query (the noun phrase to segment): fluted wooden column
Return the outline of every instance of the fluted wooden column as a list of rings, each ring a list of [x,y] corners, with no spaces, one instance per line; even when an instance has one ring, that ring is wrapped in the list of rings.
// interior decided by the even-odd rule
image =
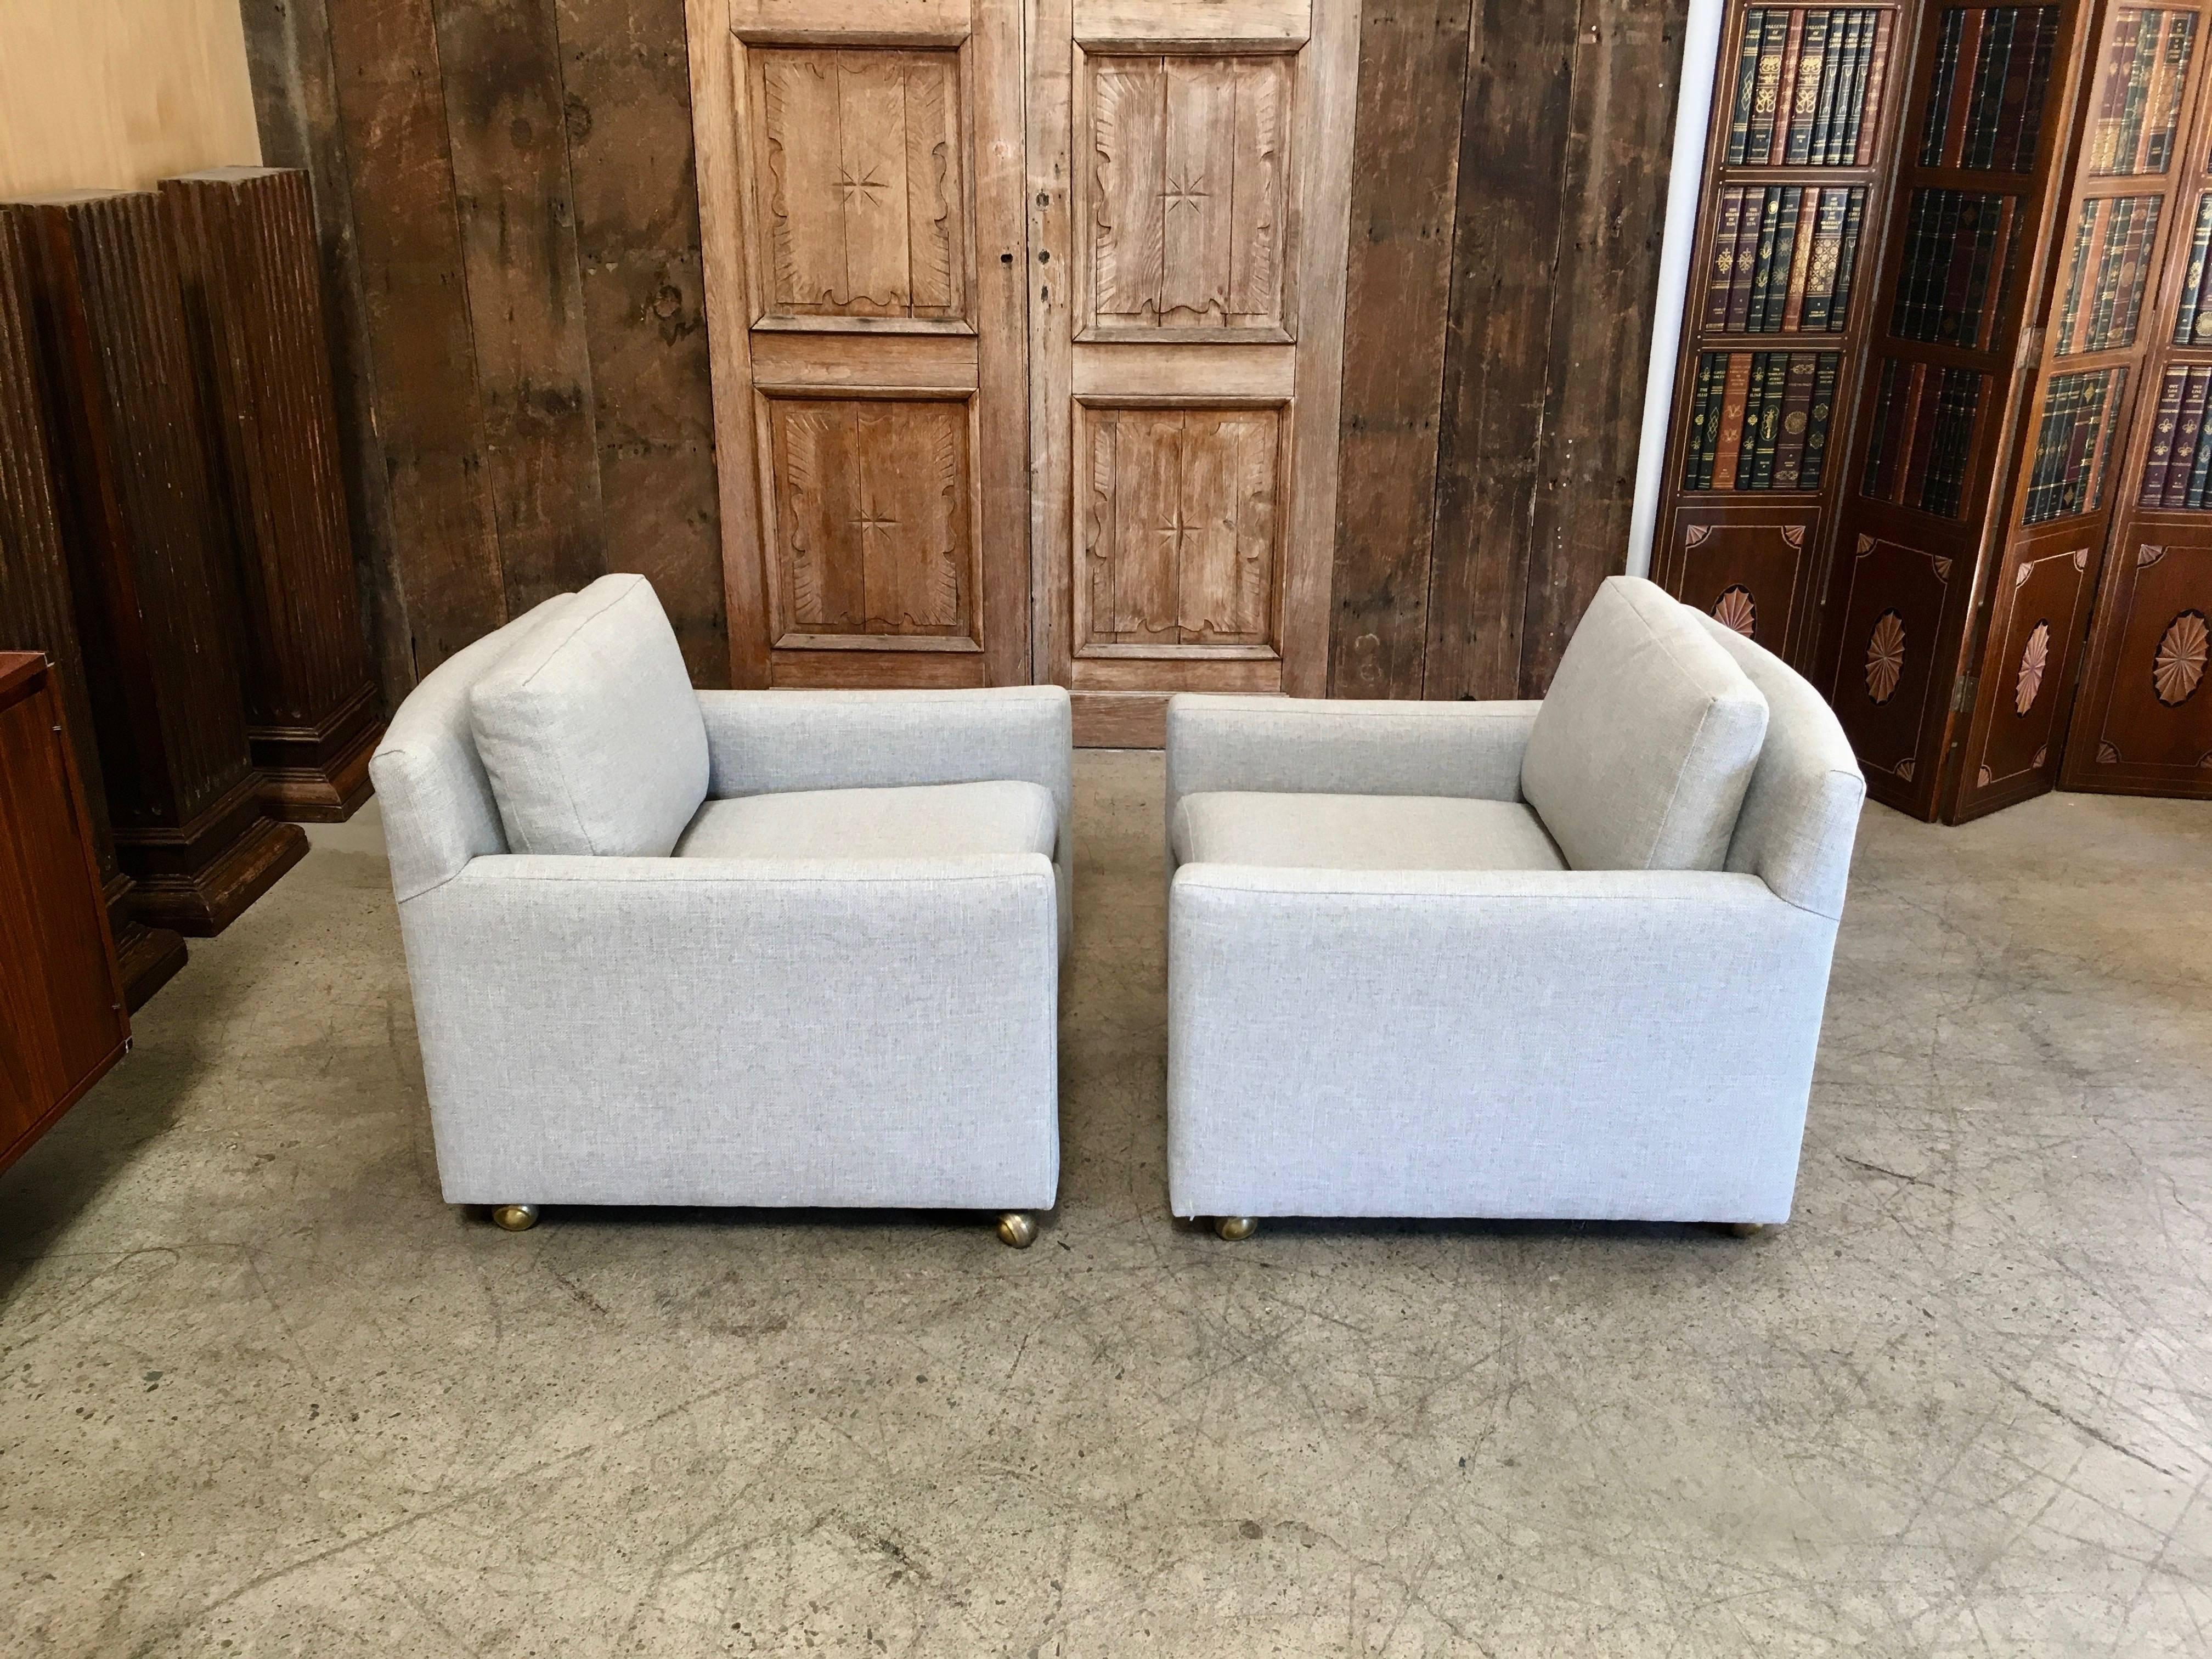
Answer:
[[[131,1010],[135,1012],[185,963],[186,949],[174,931],[145,927],[132,911],[133,884],[118,863],[89,698],[88,673],[76,625],[33,345],[27,256],[18,222],[0,216],[0,649],[40,651],[54,664],[94,834],[94,850]]]
[[[118,861],[138,885],[132,902],[139,919],[191,935],[216,934],[306,853],[304,832],[265,816],[246,728],[236,576],[211,489],[204,422],[184,322],[181,291],[158,194],[149,192],[81,192],[2,206],[32,251],[37,323],[56,419],[52,452],[92,710]]]
[[[183,280],[190,333],[215,441],[216,474],[235,549],[246,630],[244,659],[248,734],[270,813],[296,821],[343,821],[368,796],[368,763],[381,730],[381,708],[365,647],[341,474],[313,205],[307,174],[294,169],[226,167],[162,181],[161,187]]]

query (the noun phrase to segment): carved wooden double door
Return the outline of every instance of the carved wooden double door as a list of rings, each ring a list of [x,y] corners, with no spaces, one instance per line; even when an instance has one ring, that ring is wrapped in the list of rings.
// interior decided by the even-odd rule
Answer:
[[[1357,0],[689,0],[733,684],[944,687],[1054,681],[1076,691],[1080,741],[1158,743],[1166,695],[1182,689],[1319,694],[1325,677]]]

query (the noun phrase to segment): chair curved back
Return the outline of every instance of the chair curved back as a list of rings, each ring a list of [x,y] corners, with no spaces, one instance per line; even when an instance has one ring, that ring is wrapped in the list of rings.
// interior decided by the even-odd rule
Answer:
[[[417,684],[395,712],[369,766],[380,802],[397,900],[403,902],[453,878],[475,857],[509,850],[490,781],[474,743],[471,713],[471,688],[574,596],[557,595],[454,654]]]
[[[1866,787],[1863,775],[1835,714],[1814,687],[1778,657],[1694,607],[1686,607],[1740,665],[1768,702],[1769,719],[1765,739],[1736,821],[1725,868],[1756,874],[1788,902],[1832,919],[1839,919]]]

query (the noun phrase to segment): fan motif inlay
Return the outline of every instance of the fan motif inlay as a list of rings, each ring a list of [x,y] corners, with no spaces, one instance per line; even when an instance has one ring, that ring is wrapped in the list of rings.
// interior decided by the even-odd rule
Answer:
[[[1894,695],[1901,678],[1905,662],[1905,631],[1901,616],[1894,609],[1885,611],[1874,626],[1868,645],[1865,665],[1866,682],[1870,702],[1878,706],[1887,703]]]
[[[2019,666],[2014,702],[2016,715],[2025,717],[2034,705],[2045,677],[2050,646],[2051,629],[2048,620],[2039,620],[2027,639]]]
[[[1754,637],[1757,613],[1755,602],[1749,590],[1741,584],[1729,586],[1721,595],[1716,604],[1712,613],[1717,621],[1748,639]]]
[[[2202,683],[2212,647],[2212,635],[2204,613],[2192,609],[2182,611],[2172,619],[2160,638],[2154,657],[2152,677],[2154,693],[2160,703],[2169,707],[2180,707],[2196,693]]]

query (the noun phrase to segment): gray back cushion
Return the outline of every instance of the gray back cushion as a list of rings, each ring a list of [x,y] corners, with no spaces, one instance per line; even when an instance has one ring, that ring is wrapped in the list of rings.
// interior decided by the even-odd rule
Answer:
[[[510,849],[521,854],[666,857],[705,798],[709,775],[704,719],[672,628],[649,583],[641,575],[604,576],[580,592],[558,617],[528,637],[471,689],[471,714],[477,749],[491,784]]]
[[[1622,575],[1607,580],[1577,627],[1534,723],[1523,759],[1521,787],[1573,869],[1721,870],[1766,730],[1769,711],[1764,696],[1725,649],[1706,635],[1696,615],[1650,582]]]
[[[1692,613],[1759,689],[1771,711],[1767,735],[1740,813],[1725,867],[1759,875],[1778,896],[1804,909],[1839,920],[1865,788],[1864,776],[1834,712],[1810,684],[1774,654],[1702,612]]]

